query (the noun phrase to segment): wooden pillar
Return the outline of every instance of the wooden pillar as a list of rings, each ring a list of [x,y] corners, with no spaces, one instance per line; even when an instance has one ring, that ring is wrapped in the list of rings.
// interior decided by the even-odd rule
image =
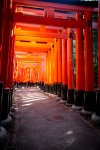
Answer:
[[[10,34],[11,32],[10,39],[10,45],[8,57],[9,57],[8,64],[8,77],[7,81],[8,79],[7,88],[8,86],[11,90],[13,87],[13,74],[14,62],[14,58],[15,52],[14,54],[15,48],[14,50],[15,46],[15,26],[13,22],[11,20],[10,25]],[[17,5],[13,5],[13,7],[11,11],[11,15],[15,12],[16,6]]]
[[[58,74],[57,76],[58,72],[58,48],[57,50],[58,41],[59,40],[55,39],[54,46],[54,83],[53,87],[54,85],[54,89],[53,93],[56,95],[57,95],[57,91],[58,79]]]
[[[48,51],[46,54],[46,84],[48,84]]]
[[[46,82],[46,55],[47,54],[43,55],[44,63],[44,85]]]
[[[85,81],[84,66],[84,56],[83,41],[83,29],[76,28],[76,82],[75,97],[75,103],[74,101],[75,106],[83,107],[84,103],[84,97]],[[76,17],[77,20],[82,19],[82,13],[78,13],[77,12]]]
[[[45,66],[44,59],[41,63],[41,87],[43,91],[44,89],[44,82],[45,70]]]
[[[58,48],[57,46],[58,54],[58,75],[57,73],[58,77],[57,89],[57,93],[58,97],[61,97],[61,91],[62,77],[62,39],[58,39]]]
[[[67,64],[68,78],[68,99],[67,97],[68,103],[73,104],[74,102],[74,71],[73,56],[73,37],[72,30],[73,29],[69,28],[67,30],[68,39],[67,37]]]
[[[7,87],[12,88],[13,88],[13,71],[14,63],[13,65],[14,55],[14,50],[15,40],[15,36],[13,31],[13,34],[11,38],[11,44],[9,52],[9,59],[8,64],[9,62],[8,70],[9,74],[8,75],[8,83]]]
[[[48,52],[48,80],[49,78],[48,87],[48,92],[50,92],[51,79],[51,47]]]
[[[0,73],[1,71],[1,57],[2,47],[3,33],[3,10],[4,6],[3,8],[4,2],[5,1],[1,0],[0,3]]]
[[[8,72],[9,74],[8,69],[8,64],[9,64],[8,62],[9,58],[10,42],[11,31],[10,29],[11,13],[11,0],[5,0],[3,6],[4,9],[3,14],[3,34],[2,45],[1,60],[1,69],[0,76],[0,80],[3,81],[4,85],[3,83],[4,89],[7,85],[8,79]]]
[[[68,101],[67,100],[67,92],[68,86],[67,73],[67,40],[66,39],[62,39],[62,95],[61,93],[62,100]]]
[[[49,80],[48,82],[49,78],[48,80],[49,76],[49,74],[48,70],[49,72],[48,64],[48,60],[49,62],[48,57],[48,51],[46,54],[46,79],[45,88],[45,92],[48,92],[48,84]]]
[[[5,1],[1,0],[0,3],[0,53],[2,49],[2,44],[3,32],[3,10],[4,6],[3,8],[4,2]]]
[[[44,82],[44,63],[45,62],[41,61],[41,82]]]
[[[84,109],[85,111],[89,111],[91,112],[95,111],[96,107],[96,95],[94,89],[94,73],[93,58],[93,49],[92,34],[92,24],[91,19],[92,21],[92,15],[90,11],[85,11],[84,16],[84,17],[86,21],[86,28],[84,30],[84,46],[85,50],[84,48],[85,52],[84,50],[85,57],[84,55],[85,61],[84,59],[85,63],[85,94]]]
[[[53,94],[53,90],[54,90],[53,86],[54,80],[54,67],[55,69],[54,62],[54,43],[51,47],[51,88],[50,86],[51,90],[50,93]]]

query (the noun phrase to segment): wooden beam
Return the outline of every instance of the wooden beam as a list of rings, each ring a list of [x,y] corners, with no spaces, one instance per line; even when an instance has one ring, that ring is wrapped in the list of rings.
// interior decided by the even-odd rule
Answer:
[[[97,12],[98,10],[98,8],[95,8],[91,7],[93,8],[90,7],[78,6],[66,4],[53,3],[49,2],[38,1],[32,0],[13,0],[13,3],[17,4],[22,5],[33,7],[36,7],[41,8],[39,7],[44,8],[45,8],[49,7],[54,8],[58,10],[67,11],[75,11],[73,12],[77,11],[75,12],[79,11],[82,11],[89,10],[93,12]]]
[[[13,20],[16,24],[17,22],[21,23],[25,23],[34,24],[38,24],[50,26],[64,27],[73,28],[85,28],[86,24],[86,21],[82,19],[78,20],[79,21],[75,20],[72,20],[58,19],[43,17],[44,18],[40,17],[42,18],[35,16],[30,16],[24,15],[21,13],[14,13]]]
[[[47,38],[37,37],[29,36],[25,36],[21,35],[23,36],[16,35],[15,40],[20,41],[20,40],[25,41],[32,41],[37,42],[35,41],[40,42],[47,42],[54,43],[54,38]]]
[[[21,12],[25,14],[28,14],[38,16],[42,16],[43,18],[44,14],[44,10],[35,9],[33,8],[34,9],[22,7],[20,8],[22,9],[18,8],[17,7],[17,12]],[[56,18],[67,18],[67,17],[71,18],[75,18],[75,14],[70,14],[59,12],[54,12],[55,19]]]
[[[39,53],[48,53],[46,52],[50,49],[46,48],[33,47],[35,48],[31,47],[21,46],[15,46],[15,52],[19,52],[17,51],[21,52],[25,52],[34,53],[34,52]]]
[[[59,38],[63,39],[66,39],[67,38],[67,34],[65,33],[53,33],[41,32],[31,31],[23,30],[19,30],[17,28],[15,32],[16,36],[27,36],[36,37],[49,38],[54,38],[61,39]]]
[[[31,26],[33,25],[29,26],[29,24],[20,24],[16,23],[16,29],[24,30],[33,31],[37,31],[38,32],[42,30],[40,28],[42,27],[40,25],[36,27],[35,25]],[[45,27],[45,32],[57,33],[59,28],[55,28],[55,29],[48,27],[49,28]]]
[[[24,46],[31,48],[29,47],[36,48],[49,48],[47,49],[51,48],[51,43],[46,44],[42,44],[33,42],[25,42],[15,41],[15,46],[19,46],[26,47]]]
[[[42,61],[44,59],[40,58],[42,59],[38,58],[18,58],[19,61],[33,61],[31,62],[38,61]]]

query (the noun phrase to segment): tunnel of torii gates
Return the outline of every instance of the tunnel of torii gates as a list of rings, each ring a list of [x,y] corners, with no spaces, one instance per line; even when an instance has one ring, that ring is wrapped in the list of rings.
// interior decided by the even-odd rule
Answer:
[[[100,16],[100,1],[94,3],[98,5],[86,6],[82,6],[67,4],[63,4],[47,2],[42,1],[22,0],[1,0],[0,3],[0,67],[0,80],[3,84],[4,89],[8,88],[11,90],[13,87],[13,82],[16,82],[18,84],[23,83],[37,83],[45,91],[57,95],[63,100],[67,101],[67,103],[72,104],[77,107],[84,107],[84,111],[92,112],[96,111],[96,115],[100,116]],[[92,30],[98,30],[98,87],[96,90],[94,87],[94,74],[93,57],[93,53]],[[76,75],[74,75],[73,49],[73,48],[73,40],[76,40]],[[97,19],[93,20],[91,16],[95,14],[97,15]],[[92,2],[89,3],[92,4]]]

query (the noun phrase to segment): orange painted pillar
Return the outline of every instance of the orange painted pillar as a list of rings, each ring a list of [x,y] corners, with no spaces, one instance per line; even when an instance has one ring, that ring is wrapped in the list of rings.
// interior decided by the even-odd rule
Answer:
[[[46,84],[48,84],[48,51],[46,54]]]
[[[44,59],[41,63],[41,89],[44,90],[44,83],[45,71],[45,66]]]
[[[67,71],[68,75],[67,73],[68,79],[68,96],[67,94],[68,98],[67,96],[68,103],[73,104],[74,102],[74,70],[73,55],[73,35],[72,30],[73,29],[69,28],[67,30],[68,39],[67,37]]]
[[[45,92],[48,92],[48,88],[49,78],[49,70],[48,66],[49,60],[48,51],[46,54],[46,79],[45,88]]]
[[[53,92],[56,96],[57,95],[57,91],[58,81],[58,47],[57,49],[58,44],[58,40],[56,39],[55,38],[54,45],[54,83],[53,87],[54,85],[53,89],[54,87]]]
[[[68,85],[67,72],[67,39],[62,39],[62,95],[61,93],[62,100],[67,101],[67,93]]]
[[[37,72],[34,68],[34,78],[33,82],[36,83],[37,81]]]
[[[15,45],[15,26],[13,22],[9,23],[11,24],[10,31],[11,32],[10,39],[10,45],[9,54],[8,67],[8,73],[9,71],[8,75],[8,79],[6,80],[8,80],[7,87],[9,87],[11,90],[13,87],[13,74],[14,62],[14,58],[15,52],[14,54],[15,49],[14,51]],[[11,13],[13,13],[15,11],[16,7],[14,6]]]
[[[48,54],[48,80],[49,78],[48,83],[48,92],[50,92],[51,79],[51,49],[49,49]]]
[[[11,19],[10,21],[11,17],[11,1],[9,0],[5,0],[3,4],[3,10],[4,8],[3,15],[3,34],[2,45],[1,60],[1,69],[0,76],[0,80],[3,81],[4,84],[3,85],[4,88],[7,87],[8,79],[8,73],[9,75],[8,68],[9,55],[10,45],[10,35],[11,37],[10,23]]]
[[[48,71],[49,79],[48,91],[50,94],[51,90],[52,79],[51,76],[52,76],[51,71],[51,47],[48,52],[49,56],[48,69],[49,73]]]
[[[41,66],[39,62],[39,66],[38,77],[38,81],[40,85],[41,79]]]
[[[2,49],[2,44],[3,32],[3,2],[4,4],[3,0],[1,0],[0,3],[0,53]]]
[[[46,55],[47,54],[43,55],[44,63],[44,87],[46,83]]]
[[[41,72],[40,76],[41,76],[40,82],[43,82],[43,78],[44,68],[43,69],[44,65],[43,67],[43,61],[41,61],[40,65],[41,63],[41,67],[39,68],[41,68],[40,72]]]
[[[31,75],[32,79],[32,82],[35,83],[36,83],[35,70],[36,69],[32,68],[32,75],[31,73],[32,77]]]
[[[15,36],[13,31],[12,35],[13,34],[11,38],[11,44],[9,52],[9,59],[8,64],[9,62],[8,70],[9,74],[8,75],[8,83],[7,88],[8,86],[11,90],[13,87],[13,71],[14,63],[13,65],[14,55],[14,47],[15,43],[14,45],[15,41]]]
[[[57,93],[58,97],[61,97],[61,91],[62,77],[62,39],[58,39],[58,44],[57,48],[58,52],[58,75],[57,73],[58,77],[57,89]]]
[[[51,82],[50,89],[51,87],[50,92],[52,95],[53,93],[53,89],[54,77],[54,43],[51,47]]]
[[[74,104],[76,105],[72,107],[74,108],[75,106],[79,106],[81,110],[81,107],[83,107],[84,103],[84,97],[85,81],[84,66],[84,56],[83,41],[83,29],[80,29],[76,28],[76,84],[75,95],[75,99]],[[78,12],[76,16],[76,18],[77,20],[82,19],[82,13],[80,13]]]
[[[91,23],[92,17],[92,13],[90,11],[86,11],[84,14],[84,17],[86,21],[86,28],[84,30],[84,48],[85,52],[84,50],[85,57],[84,55],[85,67],[84,65],[85,69],[85,94],[84,109],[86,111],[91,111],[89,112],[95,111],[96,105],[96,95],[94,89],[94,73],[93,58],[93,49],[92,34],[92,21]]]
[[[3,33],[3,2],[4,4],[3,0],[1,0],[0,3],[0,65],[1,63],[1,57],[2,47]],[[1,64],[0,66],[0,73],[1,71]]]

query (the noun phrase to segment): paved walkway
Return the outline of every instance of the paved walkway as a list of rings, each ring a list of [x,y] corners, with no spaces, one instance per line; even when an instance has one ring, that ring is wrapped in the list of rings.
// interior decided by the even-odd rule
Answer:
[[[17,90],[15,93],[16,110],[15,119],[14,132],[13,132],[11,141],[9,146],[9,150],[100,150],[100,130],[97,129],[90,125],[79,115],[75,113],[68,108],[63,106],[56,101],[55,100],[55,99],[45,95],[45,94],[40,91],[36,87],[34,88],[26,88]]]

